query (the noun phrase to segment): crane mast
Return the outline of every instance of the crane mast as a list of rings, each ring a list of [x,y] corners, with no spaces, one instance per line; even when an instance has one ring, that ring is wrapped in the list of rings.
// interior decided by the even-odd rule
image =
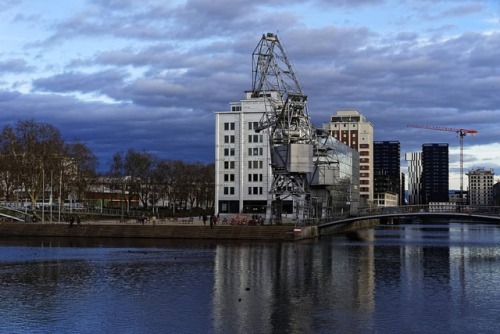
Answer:
[[[252,55],[252,69],[253,75],[252,98],[262,98],[265,106],[265,111],[261,119],[257,131],[268,130],[269,144],[273,177],[267,201],[266,220],[270,222],[281,223],[281,201],[291,195],[295,200],[294,218],[298,221],[308,218],[307,208],[310,197],[309,180],[312,167],[315,129],[311,124],[307,108],[307,96],[303,94],[295,74],[282,46],[275,34],[269,33],[263,35]]]
[[[460,194],[462,202],[463,200],[463,159],[464,136],[468,135],[473,135],[477,134],[477,130],[459,129],[447,127],[437,126],[419,125],[415,125],[406,125],[409,127],[426,129],[453,132],[457,133],[459,137],[460,143]]]

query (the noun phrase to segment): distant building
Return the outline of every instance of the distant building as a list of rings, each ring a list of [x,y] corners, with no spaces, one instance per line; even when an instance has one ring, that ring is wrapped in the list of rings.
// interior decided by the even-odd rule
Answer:
[[[449,202],[449,145],[446,143],[429,143],[422,146],[422,176],[421,180],[422,184],[422,194],[424,202],[423,204],[429,204],[429,202]]]
[[[401,195],[401,183],[400,160],[400,141],[375,141],[373,146],[374,148],[374,166],[373,170],[374,178],[374,195],[375,199],[381,197],[376,194],[391,193],[396,194],[397,196],[395,205],[403,205],[404,198]]]
[[[375,192],[374,195],[374,205],[377,207],[391,207],[398,206],[399,204],[399,196],[397,193],[386,191],[388,192]]]
[[[468,178],[469,196],[469,205],[493,205],[493,193],[494,173],[493,169],[477,168],[470,170],[467,174]]]
[[[493,205],[496,206],[500,206],[500,182],[497,182],[493,185],[492,189],[493,197]]]
[[[423,201],[421,193],[422,159],[422,152],[410,152],[405,154],[405,159],[408,164],[408,205],[419,205],[423,204]]]
[[[449,195],[449,201],[453,203],[462,203],[467,204],[468,202],[468,191],[452,190],[450,190]]]
[[[373,127],[372,123],[368,122],[365,117],[355,110],[346,110],[342,111],[337,111],[336,114],[331,116],[329,122],[323,124],[323,129],[328,131],[330,135],[342,143],[359,152],[359,178],[360,186],[359,190],[361,201],[361,206],[367,206],[373,203],[373,137]]]

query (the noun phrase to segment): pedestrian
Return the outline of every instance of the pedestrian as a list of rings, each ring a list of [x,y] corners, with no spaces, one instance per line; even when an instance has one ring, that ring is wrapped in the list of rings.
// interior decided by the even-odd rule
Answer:
[[[74,223],[75,220],[73,216],[71,216],[70,219],[70,227],[72,227]]]
[[[218,221],[218,217],[219,216],[215,215],[213,217],[214,226],[216,226]]]
[[[205,227],[206,225],[207,220],[207,216],[205,213],[203,216],[203,223]]]
[[[81,221],[79,215],[77,215],[76,220],[77,225],[80,225]]]
[[[214,224],[214,220],[212,214],[210,217],[210,228],[213,229]]]

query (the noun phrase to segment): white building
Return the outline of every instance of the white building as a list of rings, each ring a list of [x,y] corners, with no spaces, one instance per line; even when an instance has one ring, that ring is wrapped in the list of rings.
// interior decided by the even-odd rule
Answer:
[[[268,137],[266,129],[259,133],[255,131],[265,111],[266,106],[263,98],[251,98],[252,92],[246,92],[244,100],[230,103],[230,111],[215,112],[216,125],[215,179],[216,188],[215,195],[216,213],[238,213],[242,212],[264,214],[267,202],[272,176],[268,146]]]
[[[345,110],[343,111],[338,111],[330,117],[330,122],[323,124],[323,129],[327,130],[331,136],[353,149],[359,153],[359,178],[360,186],[359,191],[362,202],[361,205],[365,206],[373,204],[374,179],[373,172],[373,134],[374,132],[372,123],[368,122],[365,117],[355,110]]]
[[[467,174],[469,179],[469,205],[493,205],[493,195],[494,173],[493,169],[487,170],[483,168],[478,168],[470,170]]]

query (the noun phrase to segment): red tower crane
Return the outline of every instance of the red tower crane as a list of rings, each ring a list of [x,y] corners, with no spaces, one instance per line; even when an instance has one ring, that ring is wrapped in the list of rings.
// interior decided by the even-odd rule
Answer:
[[[460,139],[460,196],[463,200],[463,143],[465,135],[473,135],[477,134],[477,130],[460,129],[438,126],[416,125],[407,125],[407,127],[420,128],[432,130],[438,130],[443,131],[454,132],[458,134]]]

